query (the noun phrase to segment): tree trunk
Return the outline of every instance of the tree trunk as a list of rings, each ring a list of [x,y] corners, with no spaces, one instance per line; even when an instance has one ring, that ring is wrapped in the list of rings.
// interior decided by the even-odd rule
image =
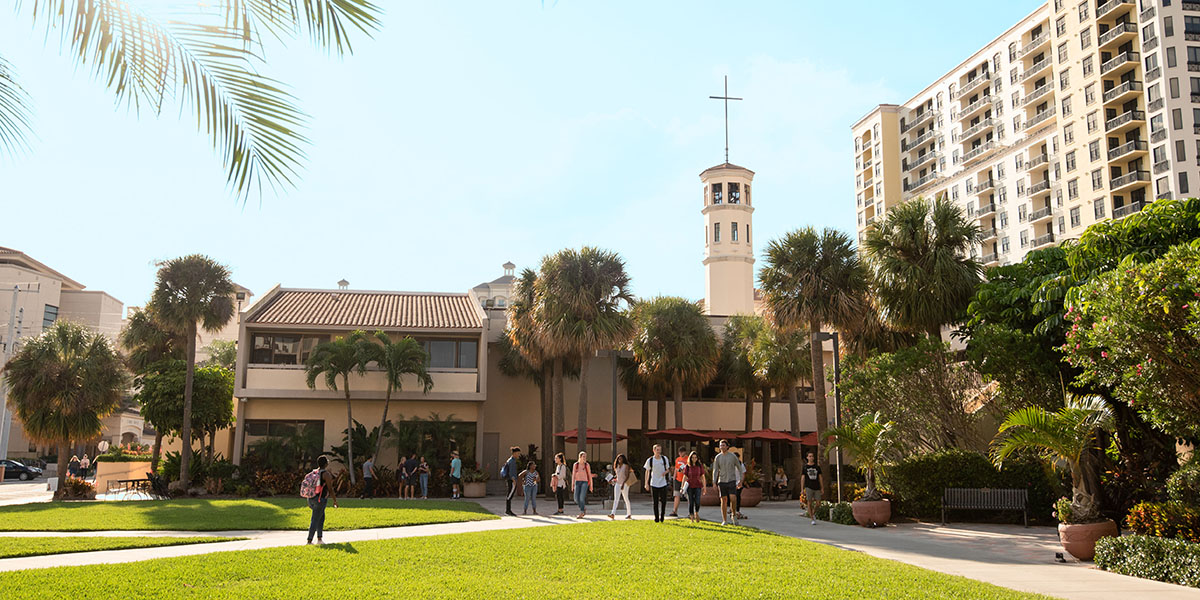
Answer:
[[[649,417],[649,400],[647,394],[643,394],[641,401],[641,417],[640,424],[643,434],[650,431],[649,426],[650,422]]]
[[[684,425],[683,394],[682,382],[676,380],[673,384],[674,414],[675,420],[675,427],[682,429]]]
[[[588,391],[588,357],[581,354],[580,359],[579,396],[577,426],[577,452],[585,452],[587,441],[587,413]]]
[[[829,482],[829,459],[826,453],[826,445],[825,432],[827,428],[828,412],[825,385],[823,355],[823,345],[816,340],[816,334],[820,333],[821,323],[817,320],[813,320],[810,324],[810,341],[812,361],[812,382],[818,440],[817,459],[822,471],[822,486],[824,490],[828,490]],[[793,433],[799,432],[798,407],[793,412]],[[794,444],[795,450],[798,456],[800,451],[799,444]],[[790,396],[794,398],[794,387]]]
[[[656,400],[656,424],[657,429],[662,430],[667,429],[667,399],[664,393],[658,392]]]
[[[196,344],[196,325],[193,321],[188,328],[187,352],[186,356],[187,362],[185,379],[184,402],[181,430],[180,484],[182,489],[186,490],[190,485],[190,471],[192,448],[191,423]]]
[[[163,434],[162,432],[156,429],[156,435],[152,453],[152,470],[157,470],[161,454]]]
[[[764,440],[764,487],[767,485],[773,485],[774,478],[772,464],[772,442],[768,440]],[[762,429],[770,429],[771,389],[768,387],[763,387],[762,392],[762,415],[761,417]]]
[[[792,434],[797,437],[800,429],[799,403],[795,383],[788,384],[787,398],[789,405],[790,419]],[[798,456],[802,450],[800,442],[793,442],[793,450],[795,455]]]
[[[565,431],[565,425],[563,377],[563,361],[560,357],[553,360],[552,397],[552,413],[554,433]],[[554,443],[556,452],[565,452],[565,439],[555,436]]]
[[[393,384],[389,380],[385,394],[385,405],[379,428],[376,442],[376,446],[374,454],[377,463],[382,450],[384,429],[387,423],[388,416],[390,405],[390,399],[393,389]]]
[[[753,430],[754,389],[746,389],[744,393],[746,394],[745,405],[745,431],[749,432]]]
[[[56,467],[57,475],[59,482],[59,489],[54,493],[53,499],[60,499],[65,488],[65,481],[68,474],[68,468],[70,448],[70,444],[69,440],[63,440],[58,445]]]
[[[940,342],[942,341],[941,330],[941,325],[930,328],[927,332],[931,339]]]
[[[549,490],[549,480],[554,463],[553,436],[555,432],[551,430],[552,424],[552,391],[551,368],[548,364],[543,366],[541,383],[539,385],[540,406],[541,412],[540,416],[542,468],[542,476],[543,488]]]
[[[214,454],[215,438],[216,430],[208,430],[208,442],[206,450],[206,459],[207,463],[211,464]]]
[[[349,479],[352,487],[356,482],[356,477],[355,473],[352,449],[353,443],[353,435],[354,429],[353,424],[351,400],[351,393],[349,383],[349,377],[347,373],[344,377],[344,387],[347,411],[347,441],[346,445],[347,455],[347,464],[346,466],[349,471]]]

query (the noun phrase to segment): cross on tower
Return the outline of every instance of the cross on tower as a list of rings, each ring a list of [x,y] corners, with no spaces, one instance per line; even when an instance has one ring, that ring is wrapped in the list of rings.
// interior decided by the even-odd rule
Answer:
[[[723,100],[724,104],[725,130],[725,163],[729,163],[729,154],[728,101],[731,100],[742,100],[742,98],[728,96],[728,76],[724,76],[724,96],[710,96],[710,99],[718,99]]]

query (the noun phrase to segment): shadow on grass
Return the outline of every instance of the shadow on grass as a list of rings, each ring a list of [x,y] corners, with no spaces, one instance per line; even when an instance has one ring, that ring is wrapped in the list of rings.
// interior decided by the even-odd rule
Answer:
[[[347,554],[358,554],[357,550],[352,543],[347,542],[345,543],[330,543],[317,546],[320,550],[329,551],[334,550],[343,552]]]

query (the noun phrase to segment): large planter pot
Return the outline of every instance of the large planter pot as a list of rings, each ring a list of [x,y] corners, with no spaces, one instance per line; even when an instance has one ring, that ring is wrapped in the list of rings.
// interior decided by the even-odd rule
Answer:
[[[753,507],[757,505],[762,501],[763,495],[763,491],[761,487],[744,487],[741,492],[741,507]]]
[[[463,484],[463,496],[469,498],[482,498],[486,496],[486,482],[468,482]]]
[[[1058,529],[1061,544],[1066,551],[1079,560],[1089,561],[1094,558],[1096,542],[1103,537],[1114,537],[1118,535],[1118,528],[1113,520],[1106,520],[1101,522],[1080,524],[1059,523]]]
[[[858,524],[865,527],[884,525],[890,521],[891,511],[890,501],[886,500],[874,501],[856,501],[851,503],[853,516]]]
[[[719,500],[718,487],[715,485],[709,485],[702,493],[700,501],[702,506],[719,506],[720,502]]]

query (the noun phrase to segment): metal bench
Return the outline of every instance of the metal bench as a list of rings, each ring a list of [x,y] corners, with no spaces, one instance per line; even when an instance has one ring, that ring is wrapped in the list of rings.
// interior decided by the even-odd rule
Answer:
[[[1023,515],[1024,526],[1028,527],[1027,511],[1028,507],[1028,493],[1026,489],[994,489],[962,488],[944,488],[942,503],[942,524],[946,525],[946,509],[976,510],[1021,510]]]

